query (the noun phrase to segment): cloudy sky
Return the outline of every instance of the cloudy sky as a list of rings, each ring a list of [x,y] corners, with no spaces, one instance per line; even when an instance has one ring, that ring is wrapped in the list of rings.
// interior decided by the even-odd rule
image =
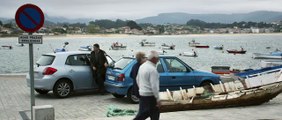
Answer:
[[[261,10],[273,11],[277,11],[282,12],[282,0],[0,0],[0,17],[9,18],[14,18],[16,10],[22,5],[27,3],[31,3],[35,4],[41,8],[43,12],[51,16],[60,17],[64,17],[72,19],[75,18],[82,18],[105,19],[133,19],[133,20],[150,16],[155,16],[160,13],[177,12],[181,12],[197,14],[224,13],[224,14],[241,13],[246,13]]]

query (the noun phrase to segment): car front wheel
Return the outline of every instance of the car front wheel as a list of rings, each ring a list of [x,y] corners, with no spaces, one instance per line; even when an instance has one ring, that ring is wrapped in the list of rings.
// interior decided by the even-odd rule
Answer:
[[[47,90],[35,89],[36,92],[40,94],[46,94],[50,91]]]
[[[55,96],[62,98],[66,98],[67,97],[72,93],[73,89],[73,87],[71,83],[67,80],[61,80],[59,81],[55,84],[55,85],[53,89],[53,94],[54,92]]]
[[[131,103],[135,103],[133,104],[139,103],[139,99],[135,94],[134,96],[133,91],[132,87],[128,90],[127,97]]]

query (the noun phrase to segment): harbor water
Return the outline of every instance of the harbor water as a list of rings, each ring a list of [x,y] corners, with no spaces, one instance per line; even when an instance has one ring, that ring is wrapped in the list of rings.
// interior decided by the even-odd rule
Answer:
[[[140,51],[147,52],[151,50],[160,50],[163,43],[168,44],[175,44],[175,50],[166,50],[167,54],[177,56],[193,68],[206,71],[210,71],[212,66],[220,65],[229,66],[234,69],[255,69],[260,67],[260,60],[252,58],[252,53],[266,53],[274,51],[276,49],[282,49],[282,34],[225,34],[223,35],[218,34],[214,35],[181,35],[147,36],[133,36],[135,35],[123,36],[88,36],[84,37],[80,36],[67,37],[53,37],[43,36],[43,44],[34,44],[34,61],[36,62],[43,53],[53,52],[54,49],[63,47],[65,41],[70,43],[66,48],[69,51],[79,50],[80,46],[92,45],[96,43],[100,44],[101,48],[107,52],[110,56],[116,60],[124,56],[132,56],[135,52]],[[13,47],[11,50],[3,47],[0,48],[0,74],[26,74],[29,70],[29,60],[28,45],[24,45],[23,47],[18,46],[18,37],[12,37],[10,38],[0,38],[0,46],[9,45]],[[113,42],[119,42],[127,46],[127,50],[110,50],[110,47]],[[193,39],[201,44],[210,46],[210,48],[199,48],[189,47],[188,42],[191,42]],[[247,50],[246,54],[228,54],[226,49],[239,49],[242,47]],[[185,52],[192,52],[192,48],[198,53],[198,57],[189,57],[179,56],[180,53]],[[140,42],[144,39],[148,41],[157,43],[155,47],[141,47]],[[225,46],[223,50],[215,50],[212,46],[221,46],[221,45]]]

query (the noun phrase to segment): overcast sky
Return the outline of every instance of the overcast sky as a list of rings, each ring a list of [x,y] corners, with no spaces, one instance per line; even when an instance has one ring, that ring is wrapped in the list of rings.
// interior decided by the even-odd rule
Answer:
[[[0,0],[0,17],[9,18],[14,18],[16,10],[22,5],[28,3],[32,3],[38,6],[42,9],[44,13],[50,16],[71,18],[81,18],[104,19],[131,19],[133,20],[150,16],[155,16],[161,13],[178,12],[182,12],[196,14],[225,13],[223,14],[242,13],[246,13],[261,10],[273,11],[277,11],[282,12],[282,0]]]

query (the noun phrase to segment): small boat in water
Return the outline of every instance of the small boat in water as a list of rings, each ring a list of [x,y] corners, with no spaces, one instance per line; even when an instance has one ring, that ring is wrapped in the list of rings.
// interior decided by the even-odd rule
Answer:
[[[193,39],[192,41],[187,44],[191,47],[196,47],[194,46],[199,45],[201,44],[197,42]]]
[[[231,50],[227,50],[228,53],[239,54],[245,54],[247,52],[244,50],[237,50],[233,49]]]
[[[140,43],[142,47],[149,46],[147,47],[151,47],[155,46],[155,42],[149,42],[145,39],[143,39]]]
[[[278,50],[276,50],[276,51],[268,53],[253,53],[253,56],[251,56],[255,59],[282,59],[282,51]]]
[[[20,47],[24,47],[24,44],[18,44],[15,46]]]
[[[264,68],[268,67],[281,66],[282,66],[282,60],[264,60],[260,62],[260,67]]]
[[[160,46],[163,46],[161,48],[164,50],[175,50],[175,45],[171,44],[173,45],[168,45],[164,43]]]
[[[91,51],[92,49],[90,45],[86,45],[88,46],[80,46],[79,50],[82,51]]]
[[[246,53],[246,49],[245,51],[241,46],[241,49],[240,50],[232,49],[227,49],[228,54],[229,53],[238,54],[245,54]]]
[[[214,49],[219,50],[223,50],[224,46],[223,48],[223,45],[219,46],[214,46]]]
[[[207,45],[195,45],[196,48],[209,48],[209,46]]]
[[[254,105],[259,105],[268,102],[274,98],[282,92],[282,75],[277,72],[271,72],[269,73],[260,73],[246,78],[241,80],[234,80],[234,81],[217,84],[216,85],[210,84],[210,86],[199,87],[195,87],[188,89],[184,89],[180,88],[180,90],[176,91],[171,91],[167,90],[167,92],[159,92],[161,104],[160,111],[163,112],[168,112],[188,110],[203,109],[209,109],[229,107],[249,106]]]
[[[183,52],[179,54],[180,56],[193,57],[198,57],[197,53],[193,50],[191,51],[193,52]]]
[[[9,45],[2,45],[1,47],[4,49],[12,49],[13,47]]]
[[[163,54],[168,53],[164,50],[157,50],[156,52],[160,55],[165,55]]]
[[[65,42],[63,47],[61,48],[56,48],[54,51],[54,53],[61,52],[66,52],[68,50],[65,49],[66,47],[69,43],[70,42]]]
[[[124,44],[118,42],[114,42],[113,44],[112,42],[111,49],[114,50],[125,50],[127,46]]]
[[[211,72],[217,74],[229,74],[233,72],[230,70],[230,66],[212,66],[211,68]]]

